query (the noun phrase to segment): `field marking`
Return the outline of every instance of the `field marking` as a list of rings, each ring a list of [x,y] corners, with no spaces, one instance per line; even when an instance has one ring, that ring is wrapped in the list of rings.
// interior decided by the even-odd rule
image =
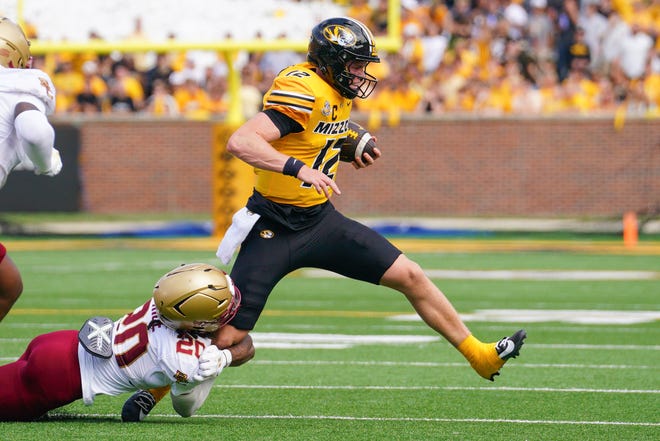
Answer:
[[[251,332],[255,348],[262,349],[347,349],[362,345],[404,345],[434,343],[442,341],[441,337],[430,335],[361,335],[305,333]],[[637,345],[589,344],[558,344],[526,343],[526,347],[538,349],[605,350],[628,351],[660,351],[660,345]],[[12,343],[29,342],[31,337],[15,338],[0,338],[0,342]]]
[[[406,417],[363,417],[343,416],[321,415],[263,415],[259,416],[253,415],[196,415],[197,417],[204,418],[241,419],[300,419],[323,420],[373,421],[410,422],[444,422],[451,423],[455,422],[468,423],[504,423],[527,424],[564,425],[603,425],[626,426],[660,426],[660,423],[654,422],[634,422],[612,421],[582,421],[560,420],[529,420],[507,419],[462,418],[428,418]]]
[[[610,270],[488,270],[454,270],[426,269],[425,272],[428,277],[436,279],[500,280],[575,281],[636,280],[655,280],[660,279],[660,272],[654,271]],[[318,269],[305,269],[300,271],[300,275],[311,278],[342,278],[345,277],[329,271]]]
[[[655,322],[660,320],[660,311],[632,310],[602,310],[580,309],[554,310],[550,309],[478,309],[473,312],[459,314],[463,321],[470,322],[527,323],[557,322],[588,325],[623,325]],[[266,310],[263,314],[268,316],[287,317],[332,317],[355,318],[383,318],[398,322],[417,322],[422,323],[422,319],[416,314],[379,311],[341,311],[325,310],[321,311],[303,310]],[[126,309],[82,309],[22,308],[12,308],[11,315],[80,315],[91,316],[99,314],[118,317],[130,311]]]
[[[209,419],[237,419],[260,420],[322,420],[355,421],[402,422],[458,423],[482,423],[491,424],[496,423],[550,425],[586,425],[609,426],[628,426],[659,427],[660,423],[654,422],[613,421],[565,420],[540,420],[506,419],[468,418],[395,417],[371,417],[324,415],[233,415],[211,414],[196,414],[190,418]],[[52,419],[62,418],[67,419],[96,418],[120,418],[119,414],[77,414],[51,412],[48,416]],[[150,418],[180,418],[180,416],[171,414],[150,414]]]
[[[53,273],[57,274],[66,273],[84,273],[104,271],[105,272],[111,272],[131,270],[134,272],[141,269],[158,270],[166,270],[181,264],[181,259],[177,260],[157,260],[141,262],[130,264],[119,261],[94,262],[90,263],[82,263],[74,265],[66,264],[46,264],[39,266],[39,273]],[[199,263],[208,263],[214,265],[218,264],[217,260],[211,259],[199,259]]]
[[[416,362],[410,361],[402,362],[380,361],[339,361],[317,360],[264,360],[258,359],[250,361],[250,364],[277,365],[313,365],[317,366],[328,365],[353,366],[391,366],[414,367],[465,367],[467,363],[455,362]],[[642,370],[651,369],[660,369],[658,366],[642,365],[616,365],[578,364],[560,363],[556,364],[548,363],[521,363],[517,361],[513,367],[535,368],[588,369],[638,369]]]
[[[489,280],[542,280],[569,281],[574,280],[578,281],[587,280],[597,281],[598,280],[647,280],[660,279],[660,272],[654,271],[608,270],[575,270],[571,271],[567,270],[427,270],[425,271],[431,278],[454,279]]]
[[[430,343],[441,341],[440,336],[412,335],[355,335],[333,334],[299,333],[278,333],[252,332],[251,335],[254,341],[254,346],[259,349],[346,349],[361,345],[391,345],[417,343]],[[660,345],[617,345],[607,344],[603,345],[581,344],[540,344],[530,343],[527,347],[547,349],[585,349],[608,350],[651,350],[655,351],[660,350]]]
[[[660,255],[660,244],[654,241],[640,242],[635,248],[626,247],[622,240],[611,240],[593,241],[583,240],[509,239],[483,240],[479,239],[407,238],[391,238],[392,243],[405,252],[434,253],[514,252],[521,251],[569,251],[596,254],[651,255]],[[3,242],[8,249],[20,251],[67,250],[102,249],[142,249],[200,251],[215,253],[220,237],[203,237],[170,238],[164,239],[130,238],[105,238],[26,240],[7,240]]]
[[[593,324],[599,325],[606,324],[615,324],[613,325],[648,323],[660,320],[660,311],[586,310],[571,309],[563,310],[541,309],[480,309],[470,313],[461,313],[461,317],[463,321],[522,323],[557,322],[588,325]],[[388,317],[390,320],[401,321],[422,321],[416,313]]]
[[[435,279],[474,280],[524,280],[547,281],[597,281],[618,280],[622,281],[631,280],[660,280],[660,271],[644,270],[568,270],[540,269],[518,270],[513,269],[499,270],[471,270],[449,269],[424,269],[425,273],[431,278]],[[131,265],[121,261],[85,263],[75,265],[63,264],[46,264],[39,267],[40,273],[82,273],[103,271],[110,272],[132,270],[143,268],[157,270],[167,269],[180,264],[180,260],[153,260]],[[313,268],[304,268],[294,272],[292,276],[311,278],[345,278],[339,274],[325,270]],[[218,261],[214,259],[203,259],[200,261],[218,266]]]
[[[189,418],[216,419],[272,420],[326,420],[349,421],[380,421],[403,422],[446,423],[473,423],[498,424],[502,423],[519,424],[569,425],[604,426],[628,426],[659,427],[660,423],[641,421],[584,421],[562,420],[517,420],[501,418],[440,418],[408,417],[364,417],[340,415],[240,415],[206,414],[197,414]],[[120,418],[122,415],[111,413],[67,413],[49,412],[49,419],[56,420],[60,418],[65,420],[87,418]],[[150,413],[148,419],[157,418],[182,418],[178,415],[159,413]]]
[[[218,384],[213,386],[214,388],[231,389],[258,389],[281,390],[351,390],[402,391],[482,391],[497,392],[506,391],[529,392],[560,393],[594,393],[617,394],[660,394],[660,390],[648,389],[650,390],[634,389],[606,389],[580,388],[512,387],[503,386],[475,387],[451,386],[362,386],[340,385],[250,385],[236,385]]]
[[[417,362],[411,361],[403,362],[381,361],[340,361],[318,360],[277,360],[258,359],[250,361],[250,365],[291,366],[389,366],[398,366],[408,368],[462,368],[468,365],[463,362]],[[584,369],[592,370],[596,369],[605,370],[649,370],[660,369],[658,366],[644,365],[589,364],[549,363],[523,363],[516,360],[516,363],[506,367],[510,368],[551,369],[575,369],[579,370]],[[9,363],[17,360],[18,356],[12,357],[0,357],[0,362],[4,362]],[[11,339],[0,339],[0,342],[7,341]]]
[[[567,349],[574,350],[578,349],[593,350],[636,350],[649,351],[647,350],[655,351],[660,350],[660,345],[615,345],[607,344],[603,345],[587,344],[534,344],[534,347],[538,349]]]
[[[251,334],[256,348],[272,348],[270,349],[300,347],[309,348],[318,347],[325,348],[333,345],[350,347],[367,344],[384,344],[389,345],[419,343],[430,343],[442,340],[439,336],[417,335],[359,335],[300,333],[278,333],[252,332]],[[581,344],[542,344],[530,343],[525,346],[546,349],[593,349],[600,350],[604,349],[611,350],[660,350],[660,345],[615,345],[607,344],[603,345]]]

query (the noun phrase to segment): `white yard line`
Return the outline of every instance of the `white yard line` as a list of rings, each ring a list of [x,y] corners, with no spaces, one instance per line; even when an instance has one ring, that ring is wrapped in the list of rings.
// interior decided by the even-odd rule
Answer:
[[[317,360],[264,360],[258,359],[250,362],[250,364],[257,365],[309,365],[318,366],[322,365],[357,366],[385,366],[420,367],[424,368],[433,367],[465,367],[466,363],[454,362],[424,362],[404,361],[400,362],[382,361],[339,361]],[[641,370],[652,369],[660,369],[656,366],[644,365],[615,365],[609,364],[605,365],[593,364],[543,363],[522,363],[517,360],[514,366],[518,368],[541,368],[545,369],[550,368],[573,369],[637,369]]]
[[[462,368],[467,366],[467,363],[457,362],[416,362],[412,361],[402,362],[380,361],[340,361],[318,360],[277,360],[257,359],[251,361],[249,365],[310,366],[399,366],[405,368],[413,368],[417,367],[422,368]],[[596,369],[607,370],[647,370],[660,369],[656,366],[646,365],[624,365],[602,364],[580,364],[558,363],[522,363],[516,360],[516,363],[506,367],[537,369],[559,369],[592,370]],[[15,361],[19,355],[15,357],[0,357],[0,363],[7,363]],[[0,339],[1,342],[7,339]]]
[[[602,325],[608,324],[613,325],[622,325],[642,323],[648,323],[660,320],[660,311],[654,310],[644,311],[626,310],[565,309],[560,310],[554,309],[480,309],[470,313],[460,313],[462,320],[469,322],[496,322],[521,323],[560,322],[564,323]],[[389,320],[421,322],[421,318],[416,314],[407,314],[403,315],[390,316]]]
[[[255,347],[259,349],[346,349],[363,345],[402,345],[434,343],[441,340],[440,337],[424,335],[355,335],[333,334],[291,333],[274,333],[252,332]],[[552,344],[530,343],[525,346],[536,349],[605,350],[628,351],[660,351],[660,345],[637,345],[587,344]],[[26,337],[24,338],[0,338],[0,343],[28,343],[32,338]]]
[[[645,280],[660,279],[660,272],[653,271],[609,270],[507,270],[427,270],[426,272],[431,278],[454,279],[462,279],[503,280]]]
[[[349,421],[371,421],[394,422],[419,422],[442,423],[474,423],[497,424],[503,423],[520,424],[567,425],[625,426],[640,426],[659,427],[660,423],[654,422],[607,421],[571,420],[541,420],[507,419],[467,418],[428,418],[406,417],[373,417],[322,415],[233,415],[211,414],[198,414],[191,417],[202,419],[234,419],[257,420],[326,420]],[[120,418],[118,414],[68,414],[61,414],[65,418],[106,418],[111,417]],[[168,414],[150,414],[150,418],[181,418],[177,415]],[[50,417],[57,417],[58,413],[52,412]]]
[[[425,269],[425,273],[430,277],[436,279],[500,280],[564,280],[571,281],[590,280],[594,281],[603,280],[660,280],[660,271],[642,270],[563,270],[541,269],[519,270],[515,269],[497,270]],[[159,260],[139,263],[128,263],[119,261],[91,263],[75,265],[61,264],[47,264],[39,267],[39,272],[44,273],[85,273],[102,271],[107,272],[121,271],[128,269],[136,270],[143,269],[166,269],[176,265],[181,262],[174,260]],[[312,278],[342,278],[343,276],[325,270],[310,268],[306,268],[294,273],[298,276]],[[205,263],[218,264],[212,259]]]
[[[510,387],[499,387],[495,386],[487,387],[440,386],[362,386],[340,385],[237,385],[217,384],[213,386],[214,388],[227,389],[258,389],[281,390],[365,390],[388,391],[417,391],[421,390],[432,391],[442,390],[447,391],[506,391],[529,392],[560,393],[594,393],[617,394],[660,394],[660,390],[648,389],[650,390],[636,389],[609,389],[587,388],[558,388]]]
[[[495,270],[456,270],[426,269],[425,272],[430,278],[441,279],[495,280],[602,280],[647,280],[660,279],[660,272],[654,271],[610,270]],[[339,278],[344,277],[335,273],[318,269],[303,269],[300,274],[310,278]]]

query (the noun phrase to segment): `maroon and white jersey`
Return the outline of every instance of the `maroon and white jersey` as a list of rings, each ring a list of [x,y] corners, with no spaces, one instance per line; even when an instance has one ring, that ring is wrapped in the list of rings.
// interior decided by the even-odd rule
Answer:
[[[79,345],[78,352],[84,404],[92,404],[96,394],[115,395],[138,389],[145,389],[172,385],[172,394],[176,395],[190,389],[193,385],[192,378],[198,367],[198,359],[205,347],[212,345],[209,338],[171,329],[160,322],[155,304],[152,299],[114,322],[112,337],[113,356],[108,359],[93,356]]]
[[[0,66],[0,102],[3,106],[10,106],[13,114],[14,105],[18,102],[23,101],[32,103],[49,116],[55,109],[56,91],[51,79],[48,74],[38,69],[23,69],[7,68]]]

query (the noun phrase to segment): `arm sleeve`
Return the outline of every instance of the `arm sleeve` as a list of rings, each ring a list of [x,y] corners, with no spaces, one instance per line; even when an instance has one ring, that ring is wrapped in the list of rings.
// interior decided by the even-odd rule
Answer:
[[[51,169],[51,159],[55,136],[54,129],[50,124],[45,114],[37,110],[27,110],[22,112],[15,118],[14,123],[17,136],[20,141],[25,153],[39,171],[45,171]]]
[[[300,123],[299,123],[292,118],[274,109],[266,109],[264,112],[271,120],[278,129],[279,129],[281,137],[282,137],[290,133],[296,133],[301,132],[304,130]]]
[[[184,388],[177,388],[175,383],[172,388],[170,393],[174,410],[181,416],[185,418],[194,415],[199,408],[203,405],[209,394],[214,383],[215,377],[214,377],[197,384],[192,388],[188,389]]]

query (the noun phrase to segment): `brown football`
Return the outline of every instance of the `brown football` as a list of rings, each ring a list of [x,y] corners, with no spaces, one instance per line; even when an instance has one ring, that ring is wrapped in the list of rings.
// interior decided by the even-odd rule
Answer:
[[[362,154],[367,153],[373,157],[373,150],[376,146],[376,143],[372,135],[364,128],[358,124],[352,121],[349,121],[349,128],[346,137],[341,146],[340,155],[340,161],[347,162],[351,162],[358,158],[360,158]]]

